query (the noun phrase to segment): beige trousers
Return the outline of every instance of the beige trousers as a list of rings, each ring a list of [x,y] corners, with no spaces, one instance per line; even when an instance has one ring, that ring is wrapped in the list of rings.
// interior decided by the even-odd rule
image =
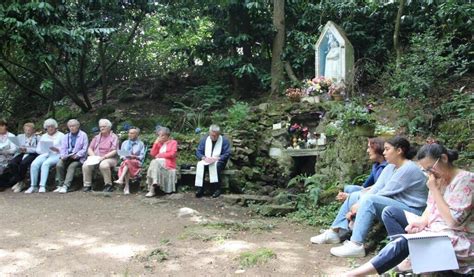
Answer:
[[[117,159],[115,158],[108,158],[100,162],[98,166],[101,173],[103,177],[104,183],[105,184],[112,184],[112,179],[111,175],[113,166],[114,168],[117,164]],[[85,165],[85,163],[82,167],[83,175],[83,182],[85,187],[91,186],[92,184],[92,174],[97,165]]]

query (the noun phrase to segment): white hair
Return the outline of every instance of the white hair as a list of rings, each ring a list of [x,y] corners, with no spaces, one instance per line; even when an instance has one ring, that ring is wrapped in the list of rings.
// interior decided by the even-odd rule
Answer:
[[[220,133],[220,131],[221,131],[219,126],[215,124],[212,124],[209,128],[209,132],[216,132]]]
[[[170,134],[170,129],[166,127],[160,127],[158,131],[159,132],[157,133],[162,132],[162,134],[169,136]]]
[[[111,129],[112,128],[112,124],[110,120],[106,119],[100,119],[98,123],[100,127],[100,125],[102,125],[106,126]]]
[[[128,129],[131,130],[133,129],[137,131],[137,135],[139,135],[141,130],[139,129],[141,128],[136,127],[132,127]]]
[[[50,126],[55,127],[53,128],[58,128],[58,124],[56,120],[52,118],[51,118],[44,120],[43,128],[45,129]]]
[[[80,122],[76,119],[71,119],[67,122],[67,126],[74,125],[80,126]]]

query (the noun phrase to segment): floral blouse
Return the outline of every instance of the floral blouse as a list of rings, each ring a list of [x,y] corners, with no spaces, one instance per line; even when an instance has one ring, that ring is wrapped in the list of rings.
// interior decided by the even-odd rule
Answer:
[[[455,176],[451,182],[445,189],[444,194],[444,198],[450,209],[452,217],[460,224],[455,227],[449,227],[442,218],[430,192],[428,197],[426,210],[429,211],[428,224],[426,230],[436,232],[447,232],[454,247],[460,268],[459,270],[462,274],[474,269],[474,229],[473,214],[472,210],[473,206],[474,180],[474,173],[466,171],[461,171]]]

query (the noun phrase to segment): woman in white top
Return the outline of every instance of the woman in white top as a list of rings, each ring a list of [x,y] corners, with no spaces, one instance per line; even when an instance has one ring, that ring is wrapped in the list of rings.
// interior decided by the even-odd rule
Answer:
[[[37,146],[36,151],[39,155],[33,162],[30,169],[31,181],[31,185],[29,189],[24,192],[27,193],[39,192],[41,193],[46,192],[46,184],[51,166],[55,166],[58,162],[60,157],[59,150],[61,146],[61,142],[64,135],[63,133],[57,130],[58,124],[55,120],[50,118],[45,121],[43,125],[47,132],[47,133],[41,136]],[[40,177],[39,188],[38,187],[38,177]]]
[[[10,141],[9,137],[15,137],[14,135],[8,132],[7,121],[4,119],[0,119],[0,186],[8,186],[8,181],[11,175],[7,173],[9,172],[4,172],[8,165],[8,162],[12,159],[14,154],[17,150],[17,146]]]
[[[34,123],[28,122],[23,125],[23,129],[24,133],[17,136],[18,140],[18,150],[13,159],[9,163],[9,167],[12,173],[11,184],[15,184],[12,188],[13,192],[17,193],[22,191],[25,187],[24,180],[28,169],[33,161],[38,155],[36,152],[36,148],[39,137],[35,133],[35,127]]]

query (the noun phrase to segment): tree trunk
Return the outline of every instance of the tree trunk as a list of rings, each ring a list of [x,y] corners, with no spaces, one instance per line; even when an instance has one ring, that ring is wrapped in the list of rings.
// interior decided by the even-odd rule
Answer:
[[[101,71],[102,79],[101,77],[102,85],[102,105],[105,105],[107,102],[107,80],[106,67],[105,54],[105,50],[103,46],[103,41],[100,41],[99,44],[98,48],[99,54],[99,59]]]
[[[273,12],[273,24],[276,30],[275,36],[273,40],[272,50],[271,73],[271,95],[279,92],[281,83],[283,81],[284,73],[284,66],[281,57],[285,41],[285,17],[284,8],[285,0],[273,0],[274,7]]]
[[[399,5],[396,19],[395,20],[395,28],[393,36],[393,43],[394,49],[396,53],[396,66],[398,70],[400,67],[402,51],[400,43],[400,30],[401,18],[403,14],[405,4],[405,0],[399,0]]]
[[[284,63],[284,67],[286,72],[288,76],[292,82],[298,83],[299,81],[294,72],[292,68],[290,63],[287,61],[285,62]]]

